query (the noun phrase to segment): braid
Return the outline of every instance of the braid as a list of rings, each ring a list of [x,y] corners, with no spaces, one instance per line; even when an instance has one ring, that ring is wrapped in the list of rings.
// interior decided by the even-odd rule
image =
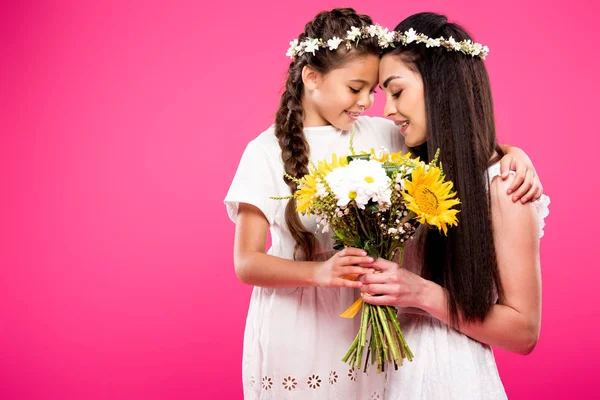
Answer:
[[[315,54],[305,53],[292,61],[288,69],[288,75],[285,87],[275,119],[275,134],[280,145],[285,172],[292,177],[299,179],[308,173],[310,148],[303,131],[303,122],[304,112],[302,101],[304,86],[302,79],[303,68],[308,65],[319,73],[325,74],[333,69],[341,67],[352,57],[368,54],[378,55],[379,51],[376,41],[366,39],[361,41],[361,46],[350,50],[340,49],[334,52],[328,51],[320,51]],[[306,24],[304,31],[297,40],[301,41],[308,37],[327,39],[335,36],[343,37],[352,26],[364,26],[372,24],[372,20],[368,16],[357,14],[352,8],[340,8],[319,13],[313,20]],[[285,214],[286,223],[296,243],[294,254],[295,260],[299,249],[303,252],[305,260],[313,260],[315,253],[315,235],[306,229],[300,219],[296,210],[296,199],[290,199],[286,207]],[[297,190],[297,184],[284,176],[283,178],[293,194]]]
[[[282,154],[285,172],[291,176],[299,179],[308,173],[309,146],[303,132],[303,109],[301,99],[303,85],[302,80],[302,63],[291,63],[288,72],[288,77],[285,90],[281,98],[279,110],[276,115],[275,128],[275,134],[278,139]],[[294,254],[294,260],[299,249],[303,252],[307,260],[312,260],[314,256],[315,244],[315,236],[304,227],[296,211],[296,199],[290,199],[285,209],[285,219],[288,227],[296,243]],[[297,185],[294,181],[283,177],[293,194],[297,189]]]

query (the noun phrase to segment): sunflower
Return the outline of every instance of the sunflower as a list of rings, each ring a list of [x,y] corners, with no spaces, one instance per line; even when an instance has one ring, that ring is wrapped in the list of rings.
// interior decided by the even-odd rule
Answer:
[[[363,151],[362,154],[366,154],[371,155],[372,159],[376,160],[383,163],[388,163],[397,165],[401,165],[406,162],[418,162],[418,158],[416,159],[411,159],[411,154],[407,153],[403,154],[402,152],[390,153],[387,152],[377,153],[374,148],[371,148],[370,152]]]
[[[297,201],[296,209],[298,212],[305,213],[310,217],[310,209],[313,204],[319,189],[318,187],[319,181],[324,182],[324,177],[335,169],[348,165],[347,157],[343,156],[338,156],[334,153],[330,162],[326,160],[317,162],[319,163],[313,166],[308,174],[301,178],[299,187],[294,196]]]
[[[453,182],[443,182],[442,170],[436,167],[429,167],[428,171],[424,166],[420,166],[412,171],[411,180],[405,180],[406,192],[401,193],[407,203],[408,209],[416,214],[418,222],[437,227],[447,234],[447,225],[456,226],[458,222],[456,215],[460,210],[450,209],[461,202],[455,197],[456,193],[452,192]]]

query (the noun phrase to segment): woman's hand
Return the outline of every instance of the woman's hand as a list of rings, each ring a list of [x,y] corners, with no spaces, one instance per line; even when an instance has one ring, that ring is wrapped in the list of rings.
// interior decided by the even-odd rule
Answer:
[[[346,248],[331,257],[331,258],[317,266],[314,275],[315,286],[327,288],[339,287],[358,288],[362,287],[362,282],[349,279],[353,276],[367,274],[373,271],[369,266],[374,262],[373,258],[368,256],[366,251],[354,248]]]
[[[368,266],[375,269],[380,273],[365,274],[358,279],[363,283],[361,290],[361,294],[365,302],[374,305],[389,305],[401,307],[416,307],[420,308],[421,303],[420,299],[426,281],[418,275],[411,272],[401,267],[396,263],[380,258]]]

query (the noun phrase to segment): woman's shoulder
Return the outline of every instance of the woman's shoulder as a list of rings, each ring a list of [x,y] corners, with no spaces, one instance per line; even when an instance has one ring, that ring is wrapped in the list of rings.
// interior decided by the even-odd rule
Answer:
[[[519,201],[513,203],[512,196],[506,192],[515,178],[515,174],[511,173],[507,179],[502,179],[501,174],[500,164],[497,163],[488,168],[489,185],[492,213],[503,217],[498,219],[510,223],[523,223],[530,219],[537,222],[538,228],[538,233],[540,238],[544,235],[545,219],[549,214],[550,197],[544,195],[538,200],[524,204]]]

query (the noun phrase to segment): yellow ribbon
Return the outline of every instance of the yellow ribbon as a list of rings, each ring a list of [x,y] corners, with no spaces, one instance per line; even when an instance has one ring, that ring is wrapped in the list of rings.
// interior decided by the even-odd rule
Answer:
[[[344,318],[352,318],[357,314],[360,309],[362,305],[363,301],[362,297],[358,299],[347,309],[343,313],[339,315]]]

